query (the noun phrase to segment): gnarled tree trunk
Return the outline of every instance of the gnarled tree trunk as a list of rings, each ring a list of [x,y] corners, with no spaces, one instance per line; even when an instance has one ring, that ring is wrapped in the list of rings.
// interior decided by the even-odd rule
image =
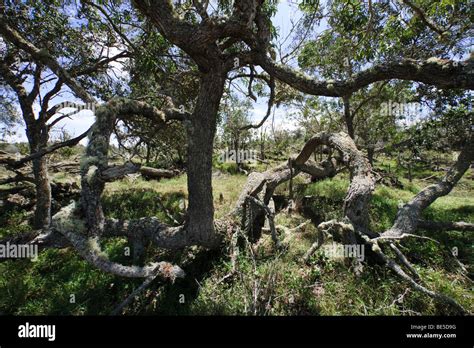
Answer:
[[[197,244],[208,247],[215,247],[219,241],[214,230],[214,211],[212,189],[212,165],[213,143],[216,130],[217,115],[220,102],[223,92],[226,73],[218,68],[202,74],[199,94],[193,114],[187,124],[188,146],[187,175],[188,184],[189,202],[186,225],[189,241],[193,244]]]

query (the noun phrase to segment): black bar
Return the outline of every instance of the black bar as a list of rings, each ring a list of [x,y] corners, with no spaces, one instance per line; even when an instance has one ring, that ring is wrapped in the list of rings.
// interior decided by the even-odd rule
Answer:
[[[161,346],[165,344],[177,344],[204,345],[233,343],[238,344],[281,344],[294,346],[296,344],[323,344],[367,345],[406,344],[420,346],[441,346],[446,345],[452,347],[462,346],[471,347],[474,341],[474,320],[472,316],[468,317],[267,317],[263,318],[253,317],[159,317],[153,316],[133,317],[32,317],[4,316],[0,318],[0,347],[4,348],[13,345],[32,345],[84,344],[113,345],[122,344],[133,345],[149,343]],[[55,325],[55,339],[52,343],[46,338],[18,338],[19,326],[28,323],[38,325]],[[426,335],[441,334],[456,335],[456,337],[440,337],[408,338],[406,334],[419,334]]]

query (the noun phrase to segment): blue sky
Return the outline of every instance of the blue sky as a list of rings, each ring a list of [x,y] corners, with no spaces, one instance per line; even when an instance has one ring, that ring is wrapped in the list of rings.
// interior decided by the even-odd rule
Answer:
[[[279,41],[282,42],[288,35],[292,27],[292,23],[296,22],[301,16],[301,12],[298,9],[297,1],[293,0],[281,0],[278,5],[278,11],[272,20],[279,33]],[[58,123],[52,133],[52,138],[57,134],[62,127],[69,133],[74,136],[81,134],[91,126],[94,121],[94,114],[90,111],[82,111],[69,119],[66,119]],[[287,116],[297,111],[296,109],[288,109],[281,107],[273,110],[274,124],[275,128],[280,128],[291,129],[296,127],[295,123]],[[258,122],[265,116],[267,109],[267,98],[259,98],[257,102],[253,103],[253,107],[250,111],[250,116],[253,122]],[[70,92],[65,92],[53,100],[52,104],[68,101],[77,101]],[[6,141],[27,141],[23,127],[19,127],[16,136]],[[283,44],[283,54],[289,49],[289,45],[293,42],[291,35]],[[114,63],[114,70],[116,74],[121,75],[125,74],[121,67],[120,63]],[[270,117],[262,128],[269,130],[272,122],[272,117]],[[321,31],[327,27],[323,22],[317,30]],[[44,87],[48,89],[52,88],[54,81]],[[64,114],[73,110],[71,109],[63,109]],[[294,66],[296,62],[285,62]],[[85,143],[88,139],[84,139],[81,143]],[[462,59],[467,58],[467,54]],[[241,93],[240,97],[245,97]],[[26,87],[30,89],[31,85]]]
[[[282,42],[289,34],[292,26],[292,21],[295,22],[301,17],[301,13],[298,8],[295,1],[284,1],[279,1],[278,10],[272,21],[274,26],[278,28],[279,37]],[[283,127],[287,129],[294,128],[294,126],[287,116],[294,110],[284,108],[285,107],[274,108],[273,112],[275,120],[275,128]],[[267,98],[259,98],[257,102],[253,104],[253,109],[251,112],[251,117],[253,122],[259,122],[265,115],[267,111]],[[271,116],[262,127],[268,129],[271,125]],[[288,47],[292,42],[291,36],[284,44],[283,47]]]
[[[284,0],[279,2],[278,7],[278,11],[272,20],[274,24],[279,30],[280,38],[284,38],[289,34],[291,27],[291,20],[296,21],[302,16],[295,1],[290,1]],[[76,136],[87,130],[93,123],[95,118],[93,112],[84,110],[69,118],[61,121],[56,125],[52,132],[52,138],[58,135],[62,127],[71,135]],[[263,118],[267,109],[267,98],[260,98],[254,104],[250,114],[253,121],[256,122]],[[51,105],[57,104],[66,101],[77,101],[70,92],[65,92],[51,100]],[[277,128],[282,124],[286,118],[287,110],[280,108],[274,110],[275,124]],[[13,137],[6,139],[9,141],[26,141],[24,126],[17,127],[17,134]],[[120,64],[114,64],[116,74],[122,74]],[[45,85],[44,89],[49,89],[53,87],[54,81]],[[289,38],[282,47],[285,47],[293,41]],[[74,110],[65,108],[62,112],[67,113]],[[38,111],[39,108],[37,104],[34,111]],[[266,122],[270,125],[271,118]],[[86,138],[81,143],[86,143]],[[285,123],[285,127],[288,127],[288,123]],[[28,89],[32,86],[27,86]]]

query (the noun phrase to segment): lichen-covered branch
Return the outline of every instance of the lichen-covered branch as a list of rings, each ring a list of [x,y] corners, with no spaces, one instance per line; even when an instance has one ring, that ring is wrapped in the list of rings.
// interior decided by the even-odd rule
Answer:
[[[375,82],[394,79],[414,81],[421,82],[430,85],[436,86],[443,89],[460,88],[467,89],[474,89],[474,59],[469,59],[462,62],[456,62],[435,58],[431,58],[421,62],[409,59],[374,66],[363,71],[353,75],[350,79],[344,80],[332,80],[320,81],[307,76],[291,68],[276,63],[262,51],[258,51],[255,55],[255,63],[259,64],[267,73],[288,84],[299,91],[313,95],[335,97],[341,97],[354,92]]]
[[[307,142],[298,157],[294,161],[295,165],[299,165],[305,162],[318,147],[320,145],[325,145],[333,148],[341,153],[343,162],[349,169],[351,180],[347,194],[344,200],[344,214],[357,228],[361,229],[366,233],[370,233],[368,229],[369,213],[369,205],[373,190],[375,189],[375,183],[376,179],[372,172],[372,167],[363,153],[358,150],[352,138],[346,133],[341,132],[339,133],[319,133]]]
[[[151,242],[154,246],[166,249],[174,250],[183,248],[191,245],[191,243],[187,236],[187,232],[184,226],[179,226],[173,227],[165,224],[155,217],[147,217],[133,220],[127,220],[107,219],[105,222],[103,234],[104,237],[125,236],[132,238],[136,238]]]
[[[53,217],[52,227],[55,231],[59,231],[82,257],[98,268],[106,272],[125,277],[136,278],[147,278],[159,276],[174,281],[175,279],[184,277],[184,273],[178,266],[174,266],[167,262],[152,263],[143,267],[133,266],[127,266],[110,261],[101,250],[98,244],[98,237],[85,237],[86,226],[83,220],[78,216],[78,212],[74,203],[65,207]]]
[[[237,220],[241,221],[242,226],[252,230],[252,234],[254,238],[258,238],[263,227],[266,214],[265,209],[258,205],[248,200],[249,196],[259,200],[265,206],[267,206],[276,188],[287,181],[303,172],[310,174],[315,179],[322,179],[333,176],[337,173],[336,168],[336,164],[334,160],[328,160],[324,161],[319,164],[308,160],[295,165],[294,160],[291,160],[292,169],[289,162],[266,171],[262,173],[254,172],[250,174],[233,210],[229,215],[231,219]]]
[[[409,202],[399,209],[393,226],[382,234],[383,237],[396,237],[404,234],[409,234],[414,232],[418,226],[423,211],[437,199],[450,193],[453,188],[472,164],[474,160],[474,136],[471,135],[454,165],[448,171],[442,179],[435,183],[423,189]]]
[[[107,169],[101,172],[101,179],[107,182],[109,182],[120,179],[124,177],[129,174],[139,173],[147,179],[154,179],[158,180],[164,178],[171,178],[181,173],[177,170],[171,170],[142,166],[139,164],[129,162],[122,165],[109,166]]]

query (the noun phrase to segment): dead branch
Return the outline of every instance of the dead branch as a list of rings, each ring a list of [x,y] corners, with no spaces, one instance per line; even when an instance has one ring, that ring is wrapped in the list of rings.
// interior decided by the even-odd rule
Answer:
[[[276,231],[275,227],[274,218],[274,212],[268,207],[269,206],[264,204],[253,196],[247,196],[247,199],[253,202],[263,209],[265,211],[267,219],[268,219],[270,231],[271,233],[272,239],[276,246],[279,246],[279,242]]]
[[[474,231],[474,224],[461,221],[462,222],[451,222],[431,221],[419,219],[418,222],[418,227],[422,229],[436,231],[446,231],[450,230],[463,231]]]
[[[411,264],[403,253],[392,243],[389,244],[389,245],[392,250],[394,251],[398,258],[401,263],[411,272],[415,279],[420,280],[418,279],[422,279],[416,270]]]
[[[367,236],[359,235],[371,246],[371,250],[383,260],[386,266],[396,273],[400,277],[409,283],[411,287],[418,291],[419,291],[440,302],[451,306],[456,309],[460,313],[465,314],[468,312],[453,299],[445,295],[434,292],[417,283],[413,278],[406,274],[400,266],[394,261],[385,255],[380,247],[376,241],[371,240]]]
[[[144,282],[136,289],[122,302],[114,309],[111,313],[112,316],[119,315],[122,313],[123,309],[127,306],[142,292],[151,285],[151,284],[156,278],[158,274],[154,276],[146,278]]]

